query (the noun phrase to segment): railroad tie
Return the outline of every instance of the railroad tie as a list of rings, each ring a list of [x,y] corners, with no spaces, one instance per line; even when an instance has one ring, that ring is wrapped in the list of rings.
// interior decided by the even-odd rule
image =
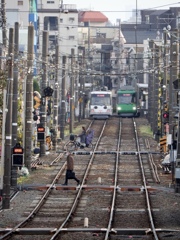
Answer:
[[[36,160],[31,161],[31,169],[33,170],[37,169],[37,165],[42,165],[43,164],[43,160],[42,162],[39,158],[34,159]]]

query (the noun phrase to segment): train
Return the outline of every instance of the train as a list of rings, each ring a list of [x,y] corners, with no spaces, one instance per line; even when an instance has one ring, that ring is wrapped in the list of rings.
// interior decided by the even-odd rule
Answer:
[[[118,116],[125,117],[139,117],[140,115],[140,108],[138,102],[137,96],[137,92],[135,88],[132,86],[124,86],[117,90],[116,105],[116,111]]]
[[[90,99],[89,112],[89,116],[95,119],[106,119],[112,116],[113,112],[112,99],[112,92],[110,91],[94,91],[90,92]]]

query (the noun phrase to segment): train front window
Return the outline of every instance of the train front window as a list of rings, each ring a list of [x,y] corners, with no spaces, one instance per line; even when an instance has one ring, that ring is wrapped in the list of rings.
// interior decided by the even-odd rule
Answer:
[[[110,97],[108,96],[91,96],[91,105],[110,105],[111,103]]]
[[[122,104],[121,103],[127,104],[134,103],[135,103],[135,95],[134,94],[122,93],[124,94],[119,94],[118,97],[118,103]]]

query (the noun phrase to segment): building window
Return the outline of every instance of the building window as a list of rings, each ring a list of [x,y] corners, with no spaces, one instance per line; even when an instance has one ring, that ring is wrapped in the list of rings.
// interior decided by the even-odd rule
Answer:
[[[149,15],[145,15],[145,23],[148,24],[149,24]]]
[[[56,17],[44,17],[44,30],[57,31],[58,29],[58,18]]]
[[[60,19],[60,23],[63,23],[63,19],[61,17]]]
[[[23,1],[18,1],[18,6],[23,6]]]
[[[47,1],[47,4],[53,4],[55,2],[53,1]]]
[[[74,40],[76,38],[73,36],[69,36],[69,40]]]
[[[75,19],[72,17],[70,17],[69,20],[72,24],[73,23]]]

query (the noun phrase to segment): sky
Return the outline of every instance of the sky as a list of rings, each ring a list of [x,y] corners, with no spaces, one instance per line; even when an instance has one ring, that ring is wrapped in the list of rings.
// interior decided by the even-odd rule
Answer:
[[[78,10],[81,9],[86,9],[96,11],[100,11],[104,13],[114,25],[116,23],[116,19],[121,19],[121,21],[125,21],[129,19],[132,15],[132,10],[136,10],[136,6],[138,10],[143,9],[149,9],[149,8],[158,10],[161,9],[168,9],[171,7],[180,7],[180,2],[173,0],[64,0],[63,3],[66,4],[76,4]]]

